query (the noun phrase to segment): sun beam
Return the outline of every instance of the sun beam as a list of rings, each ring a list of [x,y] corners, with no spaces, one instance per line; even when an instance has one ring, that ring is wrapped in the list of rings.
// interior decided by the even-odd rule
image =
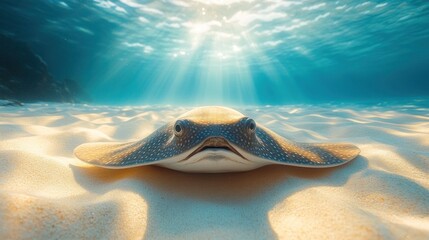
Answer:
[[[125,47],[129,51],[116,53],[121,61],[109,70],[112,76],[121,77],[124,73],[122,69],[133,67],[133,72],[136,77],[132,84],[139,86],[134,94],[145,93],[138,97],[142,102],[157,102],[182,104],[192,102],[196,104],[224,104],[228,105],[255,104],[261,99],[260,95],[291,96],[290,91],[296,87],[293,71],[297,66],[292,62],[298,55],[301,59],[312,59],[312,49],[299,45],[299,29],[310,26],[312,21],[292,17],[286,10],[298,4],[281,1],[264,6],[249,0],[210,1],[206,0],[199,0],[188,2],[177,0],[171,1],[177,7],[169,8],[160,2],[141,3],[135,0],[126,0],[127,5],[135,10],[135,21],[131,21],[123,28],[133,30],[140,26],[140,31],[121,31],[120,41],[116,44]],[[315,17],[313,22],[322,22],[326,15]],[[288,33],[286,38],[278,38],[279,33]],[[304,11],[315,11],[319,8],[314,7]],[[141,68],[137,67],[139,61]]]

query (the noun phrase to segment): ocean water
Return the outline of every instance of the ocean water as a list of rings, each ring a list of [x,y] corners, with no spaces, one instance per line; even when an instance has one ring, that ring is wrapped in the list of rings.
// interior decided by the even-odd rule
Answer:
[[[363,101],[404,97],[426,97],[429,93],[429,0],[412,1],[384,0],[362,1],[343,0],[331,1],[312,0],[292,1],[268,0],[264,1],[246,0],[165,0],[161,1],[139,0],[40,0],[34,1],[2,0],[0,4],[0,34],[26,43],[46,64],[53,77],[59,80],[69,78],[78,81],[95,103],[120,104],[164,104],[187,105],[221,104],[228,105],[256,105],[318,102],[323,101]]]
[[[429,0],[324,0],[4,0],[0,0],[0,239],[335,239],[429,239]],[[109,142],[105,149],[82,152],[89,157],[101,155],[100,160],[112,164],[120,155],[128,158],[130,151],[112,150],[110,143],[137,141],[155,143],[158,148],[137,149],[141,161],[149,161],[152,155],[162,155],[170,144],[183,151],[182,143],[195,143],[178,157],[192,154],[203,145],[190,138],[179,141],[174,134],[167,138],[153,133],[166,124],[175,123],[180,115],[200,105],[223,105],[231,107],[255,120],[257,127],[264,126],[276,133],[273,142],[265,141],[266,135],[254,135],[264,152],[252,156],[246,149],[252,142],[232,143],[228,146],[249,154],[249,162],[276,152],[274,141],[284,138],[292,143],[286,154],[295,149],[293,142],[308,143],[348,143],[360,148],[360,155],[344,165],[326,169],[271,165],[245,172],[214,174],[200,173],[190,174],[155,166],[144,166],[125,169],[107,169],[86,164],[75,153],[83,143]],[[214,156],[202,160],[209,171],[237,165]],[[336,148],[319,145],[321,156],[348,154]],[[225,147],[207,148],[233,156]],[[193,163],[181,162],[186,170],[197,169]],[[242,170],[250,168],[235,167],[228,170]],[[218,121],[231,122],[227,117]]]

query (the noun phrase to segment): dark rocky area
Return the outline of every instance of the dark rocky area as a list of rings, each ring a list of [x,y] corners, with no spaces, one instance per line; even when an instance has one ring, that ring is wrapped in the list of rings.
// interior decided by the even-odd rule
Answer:
[[[66,79],[62,81],[55,80],[49,72],[46,64],[41,57],[36,54],[23,42],[15,40],[7,36],[0,34],[0,99],[13,99],[24,102],[43,101],[66,102],[85,102],[90,100],[88,96],[76,81],[70,79]]]

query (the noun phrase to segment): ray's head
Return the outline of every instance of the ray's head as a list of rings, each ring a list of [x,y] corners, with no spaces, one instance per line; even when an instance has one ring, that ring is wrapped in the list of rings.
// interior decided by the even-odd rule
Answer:
[[[192,143],[201,142],[209,138],[222,138],[227,141],[231,141],[234,139],[242,139],[243,144],[249,144],[255,137],[257,126],[255,121],[239,112],[229,108],[221,107],[201,107],[188,112],[178,117],[174,123],[175,124],[170,125],[171,131],[174,134],[175,142],[179,147],[186,148],[188,147],[185,145],[195,145]]]
[[[208,125],[215,124],[231,124],[236,122],[245,116],[241,113],[233,109],[225,107],[217,106],[210,106],[206,107],[202,107],[196,108],[185,113],[178,117],[177,120],[187,120],[191,121],[195,123]]]

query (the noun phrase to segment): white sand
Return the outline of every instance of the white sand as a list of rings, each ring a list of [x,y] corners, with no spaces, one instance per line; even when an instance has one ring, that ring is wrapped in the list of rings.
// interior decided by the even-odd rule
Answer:
[[[328,141],[346,141],[361,147],[361,156],[349,164],[334,169],[307,169],[283,166],[270,166],[244,173],[220,174],[189,174],[156,167],[144,167],[122,170],[109,170],[87,166],[75,159],[72,154],[73,148],[82,143],[96,141],[125,141],[142,138],[158,127],[187,110],[186,108],[163,107],[97,107],[80,105],[42,104],[29,104],[23,107],[0,107],[0,239],[67,239],[71,238],[102,239],[291,239],[429,239],[429,109],[417,101],[412,104],[380,105],[375,107],[344,105],[268,107],[237,109],[284,136],[299,141],[317,142]]]

